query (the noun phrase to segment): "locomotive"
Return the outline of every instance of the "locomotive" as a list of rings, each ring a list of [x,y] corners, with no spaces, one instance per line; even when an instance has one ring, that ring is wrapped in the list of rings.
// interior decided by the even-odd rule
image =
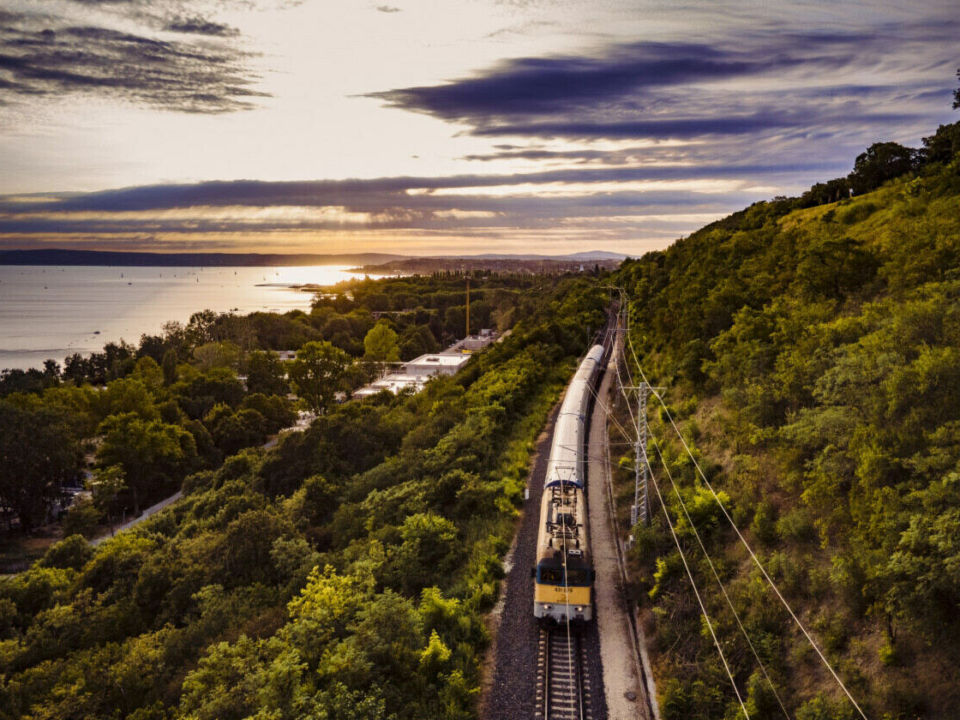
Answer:
[[[603,345],[594,345],[580,364],[569,386],[556,423],[541,502],[537,550],[537,566],[531,571],[535,581],[534,598],[534,615],[542,625],[590,622],[593,617],[593,586],[594,574],[589,539],[589,526],[585,493],[587,456],[587,420],[596,383],[602,371],[601,365],[605,353]]]

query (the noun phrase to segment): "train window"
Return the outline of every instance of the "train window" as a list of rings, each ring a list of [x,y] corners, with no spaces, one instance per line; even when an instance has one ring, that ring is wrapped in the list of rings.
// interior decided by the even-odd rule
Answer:
[[[542,584],[563,585],[563,572],[562,568],[554,568],[539,566],[539,582]]]
[[[541,565],[537,568],[538,573],[537,578],[537,582],[541,584],[577,586],[589,586],[591,583],[591,572],[589,568],[576,569],[572,568],[567,568],[567,582],[564,581],[564,571],[562,567],[552,567]]]

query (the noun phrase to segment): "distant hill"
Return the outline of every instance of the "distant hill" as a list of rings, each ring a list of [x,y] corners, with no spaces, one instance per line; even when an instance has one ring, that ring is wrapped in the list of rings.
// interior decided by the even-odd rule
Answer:
[[[405,257],[401,255],[378,253],[326,254],[270,254],[248,253],[174,253],[120,252],[55,249],[15,250],[0,251],[0,265],[113,266],[185,267],[202,266],[210,267],[219,266],[240,267],[257,266],[362,265],[376,265]]]
[[[375,265],[369,264],[358,269],[364,272],[371,272],[407,274],[428,274],[436,272],[487,271],[502,273],[556,274],[592,269],[597,265],[606,270],[615,270],[627,256],[610,252],[593,251],[559,256],[508,254],[489,254],[469,256],[410,257]]]
[[[540,260],[593,262],[605,260],[621,261],[629,257],[623,254],[605,251],[584,251],[577,253],[562,255],[518,254],[499,254],[493,253],[465,256],[440,256],[436,258],[416,258],[420,260],[433,259],[455,259],[472,260],[485,259],[508,260]]]
[[[321,254],[202,253],[165,253],[97,251],[62,249],[40,249],[36,250],[12,250],[0,251],[0,265],[83,266],[215,267],[345,265],[371,267],[395,261],[409,261],[419,264],[435,260],[450,261],[464,261],[487,260],[577,262],[623,261],[626,255],[603,251],[589,251],[557,256],[517,254],[487,254],[472,256],[445,256],[441,258],[423,258],[384,253]]]

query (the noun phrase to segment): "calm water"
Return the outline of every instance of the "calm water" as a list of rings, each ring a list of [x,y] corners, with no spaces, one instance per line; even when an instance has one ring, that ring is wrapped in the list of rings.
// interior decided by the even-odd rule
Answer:
[[[357,277],[342,266],[248,268],[58,267],[0,266],[0,369],[40,367],[45,359],[52,358],[60,362],[73,352],[88,353],[100,350],[105,343],[124,339],[135,345],[142,334],[158,334],[166,321],[187,322],[192,313],[205,309],[243,313],[261,310],[281,312],[309,308],[313,294],[294,290],[283,285],[309,283],[326,285]]]

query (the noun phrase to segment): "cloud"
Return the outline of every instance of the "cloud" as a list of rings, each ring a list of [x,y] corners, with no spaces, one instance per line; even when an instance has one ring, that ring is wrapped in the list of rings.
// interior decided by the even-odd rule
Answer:
[[[375,8],[378,12],[391,14],[401,12],[401,8],[396,7],[388,5],[380,5]]]
[[[217,37],[234,37],[239,35],[239,30],[228,25],[219,23],[199,17],[176,17],[164,26],[164,30],[177,33],[207,35]]]
[[[887,27],[795,33],[783,28],[703,41],[644,41],[613,45],[591,53],[521,58],[505,61],[474,75],[438,85],[408,87],[369,94],[391,107],[428,114],[443,120],[468,125],[471,135],[484,136],[664,139],[733,135],[756,136],[789,130],[869,124],[875,126],[914,122],[929,115],[929,106],[901,110],[905,93],[927,102],[939,97],[940,66],[949,66],[949,45],[960,29],[960,21],[947,19]]]
[[[66,94],[83,94],[108,97],[167,110],[194,113],[222,113],[253,108],[255,99],[266,95],[253,88],[258,78],[247,67],[251,56],[225,40],[237,36],[237,31],[231,27],[197,17],[177,17],[167,23],[164,29],[189,37],[171,40],[94,24],[71,24],[46,16],[7,13],[0,25],[0,86],[7,100],[60,97]],[[189,35],[202,36],[194,41]]]
[[[529,173],[304,181],[294,182],[242,181],[132,187],[94,193],[0,197],[0,246],[87,246],[114,247],[119,243],[156,242],[168,249],[209,240],[211,248],[232,241],[236,249],[246,244],[285,242],[285,247],[307,247],[349,237],[351,243],[403,236],[405,243],[417,236],[423,247],[443,237],[445,241],[516,243],[523,238],[572,242],[578,233],[606,243],[660,244],[739,207],[771,194],[771,190],[799,175],[820,177],[823,166],[813,164],[792,166],[743,166],[571,168]]]

